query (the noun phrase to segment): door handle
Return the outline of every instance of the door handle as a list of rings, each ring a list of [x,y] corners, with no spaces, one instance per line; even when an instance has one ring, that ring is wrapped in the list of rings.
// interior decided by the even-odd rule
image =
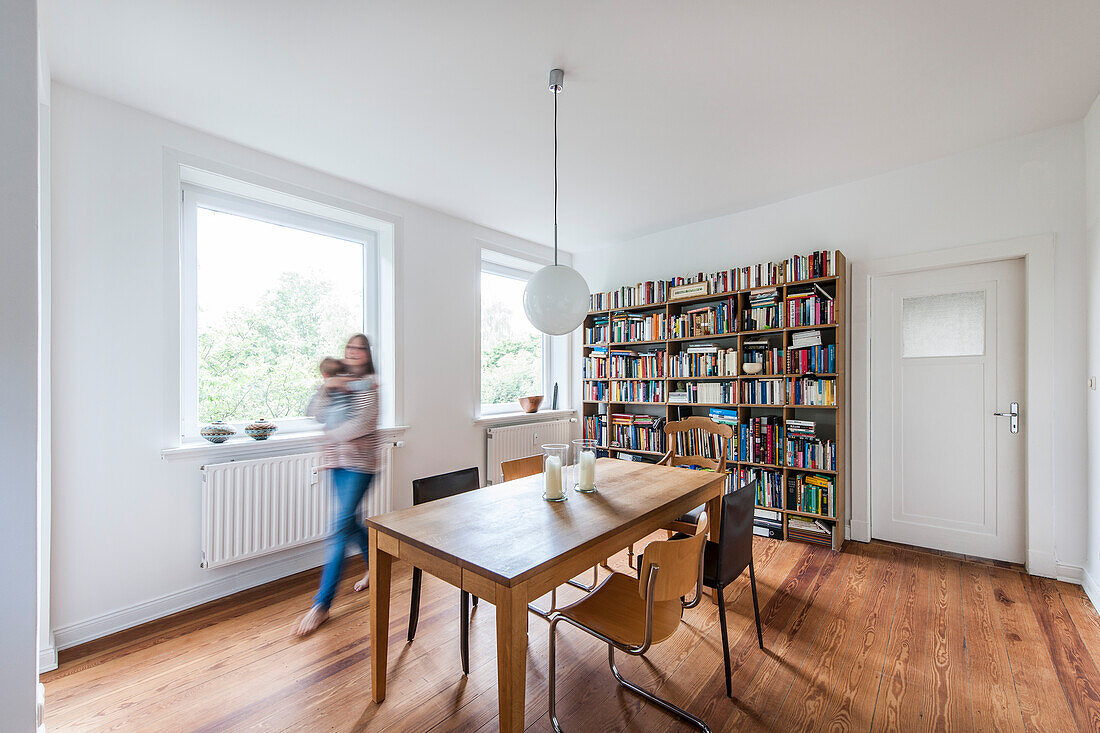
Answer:
[[[994,412],[994,416],[1005,416],[1010,418],[1010,432],[1013,434],[1017,434],[1019,430],[1019,402],[1012,402],[1008,412]]]

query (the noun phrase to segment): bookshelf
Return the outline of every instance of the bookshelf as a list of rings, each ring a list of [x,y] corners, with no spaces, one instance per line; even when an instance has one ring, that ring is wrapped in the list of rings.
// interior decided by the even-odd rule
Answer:
[[[707,416],[734,425],[735,438],[725,446],[732,487],[760,479],[756,503],[758,533],[840,549],[844,542],[847,427],[847,302],[846,260],[839,250],[792,256],[786,260],[673,279],[646,282],[591,296],[592,309],[584,321],[582,359],[583,432],[609,455],[654,461],[666,452],[662,424],[693,415]],[[676,285],[707,282],[709,292],[684,298],[668,297]],[[745,374],[744,362],[759,364],[759,373]]]

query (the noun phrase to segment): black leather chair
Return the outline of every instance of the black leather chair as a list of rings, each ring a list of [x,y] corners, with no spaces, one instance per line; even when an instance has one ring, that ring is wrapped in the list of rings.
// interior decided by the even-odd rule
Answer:
[[[413,481],[413,504],[417,505],[471,491],[480,488],[479,470],[477,466]],[[469,675],[469,619],[471,600],[471,595],[468,591],[460,590],[460,647],[463,675]],[[418,621],[422,579],[422,569],[413,567],[411,602],[407,640],[413,642]],[[478,598],[473,596],[473,606],[477,606]]]
[[[762,630],[759,611],[752,552],[753,534],[752,530],[757,482],[753,481],[740,489],[727,494],[723,498],[718,542],[705,542],[703,557],[703,585],[717,590],[724,659],[727,696],[732,697],[731,666],[723,588],[736,580],[748,567],[759,647],[763,650]],[[672,539],[682,539],[689,535],[678,533]],[[639,568],[643,566],[643,555],[638,555]]]

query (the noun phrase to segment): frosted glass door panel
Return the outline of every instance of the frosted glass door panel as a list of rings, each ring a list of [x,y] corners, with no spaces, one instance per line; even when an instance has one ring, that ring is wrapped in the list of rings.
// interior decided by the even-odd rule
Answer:
[[[970,291],[904,298],[902,306],[902,358],[975,356],[983,354],[985,345],[985,291]]]

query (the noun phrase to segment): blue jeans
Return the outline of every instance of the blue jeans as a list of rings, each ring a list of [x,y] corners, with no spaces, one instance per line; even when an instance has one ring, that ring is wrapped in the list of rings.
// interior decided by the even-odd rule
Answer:
[[[359,519],[359,506],[372,481],[374,474],[339,468],[333,470],[332,481],[336,503],[326,562],[322,572],[320,587],[313,604],[327,610],[332,604],[341,575],[348,543],[354,541],[358,543],[364,560],[369,562],[368,545],[368,534]]]

